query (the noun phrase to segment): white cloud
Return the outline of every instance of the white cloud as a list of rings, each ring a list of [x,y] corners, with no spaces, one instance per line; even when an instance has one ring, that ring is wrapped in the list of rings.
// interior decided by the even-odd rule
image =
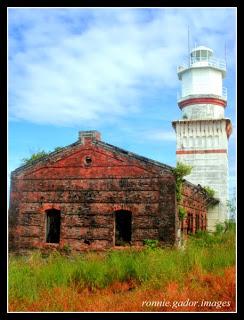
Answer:
[[[99,9],[95,10],[69,9],[56,10],[46,9],[39,10],[9,9],[9,111],[10,119],[16,119],[39,123],[61,125],[71,125],[86,121],[100,121],[111,118],[125,116],[129,113],[139,112],[143,101],[144,94],[156,89],[161,91],[177,87],[176,67],[186,55],[187,49],[187,24],[191,25],[195,36],[201,41],[205,41],[218,52],[223,45],[223,35],[218,32],[224,32],[227,39],[232,38],[233,28],[228,19],[234,10],[166,9],[145,10],[127,9]],[[173,140],[171,133],[154,135],[154,139]],[[205,25],[211,29],[211,34]]]
[[[161,141],[176,141],[176,135],[173,129],[171,130],[157,130],[148,132],[144,132],[143,134],[143,138],[148,140]]]

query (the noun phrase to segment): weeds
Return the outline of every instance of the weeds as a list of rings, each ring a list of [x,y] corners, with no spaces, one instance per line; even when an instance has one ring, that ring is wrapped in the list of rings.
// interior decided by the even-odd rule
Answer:
[[[165,288],[170,283],[175,283],[180,287],[184,286],[184,282],[186,278],[192,275],[194,284],[194,275],[198,274],[203,275],[211,274],[220,275],[225,269],[235,265],[235,227],[229,223],[223,231],[212,234],[205,232],[199,232],[195,235],[190,237],[184,251],[175,249],[164,249],[153,246],[153,251],[150,246],[145,246],[141,251],[131,248],[127,250],[117,251],[112,250],[104,253],[88,253],[73,255],[64,255],[58,252],[54,252],[44,257],[40,252],[35,252],[27,256],[10,256],[9,261],[9,302],[19,301],[19,307],[21,301],[33,301],[33,303],[39,299],[42,292],[55,289],[64,290],[73,289],[78,291],[87,289],[92,291],[101,290],[112,286],[117,283],[134,283],[136,287],[140,286],[150,289]]]
[[[154,239],[144,239],[143,242],[144,245],[148,248],[154,249],[159,246],[159,241]]]

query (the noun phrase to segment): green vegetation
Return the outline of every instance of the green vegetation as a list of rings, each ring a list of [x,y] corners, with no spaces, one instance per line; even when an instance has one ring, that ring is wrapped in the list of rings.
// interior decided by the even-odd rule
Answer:
[[[176,181],[176,195],[177,201],[180,205],[180,203],[182,199],[182,191],[183,181],[183,177],[190,174],[192,169],[192,167],[183,163],[179,162],[178,161],[176,167],[172,169],[172,171],[175,177]]]
[[[194,274],[194,270],[200,270],[203,274],[208,272],[219,274],[227,267],[235,265],[235,225],[228,223],[224,231],[212,234],[205,232],[199,232],[195,235],[190,237],[184,250],[179,250],[175,248],[164,248],[156,247],[157,243],[152,240],[146,240],[147,245],[139,250],[132,248],[117,251],[111,250],[104,252],[92,252],[80,254],[74,254],[66,255],[59,252],[54,252],[48,255],[43,255],[39,250],[28,255],[22,256],[11,255],[9,259],[9,301],[20,300],[36,301],[41,291],[53,288],[65,288],[69,287],[82,289],[87,288],[91,290],[108,287],[116,282],[134,281],[138,285],[145,285],[151,288],[156,287],[160,287],[172,281],[182,284],[186,276],[190,274]],[[153,251],[151,248],[154,242]]]
[[[235,232],[236,224],[232,219],[225,221],[223,225],[223,223],[216,224],[215,229],[215,234],[218,235],[224,232],[228,232],[226,231],[230,230],[234,232]]]
[[[204,186],[203,189],[205,193],[206,193],[209,198],[213,198],[215,194],[215,190],[208,186]]]
[[[32,154],[29,158],[23,158],[22,160],[22,164],[31,164],[35,162],[35,161],[43,158],[47,156],[51,153],[54,152],[59,151],[63,148],[61,147],[57,147],[52,151],[47,152],[43,150],[42,150]]]
[[[35,161],[45,157],[50,153],[48,153],[43,150],[32,154],[29,158],[23,158],[22,160],[23,164],[31,164],[35,162]]]
[[[179,219],[182,221],[186,215],[187,214],[186,209],[180,206],[179,209],[179,213],[178,211],[179,217]]]
[[[55,148],[54,151],[55,152],[59,151],[63,149],[63,147],[59,147],[59,146]]]
[[[225,228],[223,224],[219,223],[217,225],[216,223],[215,230],[215,234],[217,234],[217,235],[222,233],[223,231],[224,233]]]
[[[227,207],[230,214],[230,218],[231,220],[235,220],[236,212],[236,194],[235,191],[231,199],[227,201]]]
[[[186,214],[186,210],[181,206],[182,198],[183,176],[184,177],[190,174],[192,169],[192,167],[183,163],[179,162],[178,161],[176,166],[172,171],[175,177],[176,181],[176,196],[177,202],[179,206],[178,211],[178,215],[181,222],[184,218]]]
[[[147,248],[149,248],[153,249],[158,247],[159,245],[159,241],[155,239],[145,239],[144,238],[143,243]]]

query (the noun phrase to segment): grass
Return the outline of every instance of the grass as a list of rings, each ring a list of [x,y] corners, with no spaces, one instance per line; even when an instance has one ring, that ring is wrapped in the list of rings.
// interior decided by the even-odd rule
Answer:
[[[39,251],[23,256],[11,255],[9,259],[9,304],[14,311],[26,310],[27,305],[36,303],[42,299],[43,295],[58,291],[60,295],[68,291],[72,297],[71,292],[89,292],[94,294],[98,291],[110,289],[119,284],[120,288],[124,282],[128,289],[153,290],[166,288],[172,283],[179,289],[183,290],[186,284],[186,279],[190,280],[193,289],[199,287],[199,280],[209,275],[223,278],[227,269],[235,266],[235,228],[228,228],[227,232],[219,232],[212,235],[207,233],[199,233],[191,237],[183,250],[176,249],[146,248],[142,250],[133,249],[116,251],[112,250],[105,252],[94,252],[79,254],[63,255],[57,251],[45,256]],[[51,308],[56,308],[53,304]]]

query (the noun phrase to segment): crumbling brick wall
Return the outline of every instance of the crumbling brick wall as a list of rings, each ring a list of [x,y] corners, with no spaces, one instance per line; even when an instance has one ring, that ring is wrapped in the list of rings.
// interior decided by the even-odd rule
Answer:
[[[115,224],[114,217],[116,210],[129,210],[132,214],[132,245],[142,245],[144,239],[157,239],[166,244],[174,245],[176,237],[176,221],[175,180],[171,173],[149,162],[139,160],[130,156],[121,154],[115,150],[106,149],[100,144],[93,143],[93,139],[86,139],[82,144],[78,144],[59,152],[36,164],[17,171],[12,174],[11,187],[10,215],[11,219],[10,228],[10,245],[19,248],[26,248],[47,246],[46,239],[46,211],[53,208],[59,210],[61,214],[61,229],[59,246],[67,245],[76,250],[108,248],[114,245]],[[87,156],[91,159],[91,163],[86,163]]]
[[[199,230],[206,230],[207,224],[207,209],[206,196],[202,193],[200,188],[196,186],[189,183],[185,183],[183,187],[182,194],[183,195],[182,199],[182,203],[187,213],[184,219],[181,224],[181,230],[186,234],[190,233],[194,233]]]
[[[35,248],[49,246],[62,246],[67,245],[76,250],[109,248],[115,245],[115,213],[119,210],[124,210],[131,213],[131,245],[142,245],[144,239],[155,239],[166,245],[174,245],[178,240],[178,231],[179,223],[176,199],[175,179],[170,167],[130,153],[99,141],[101,135],[96,132],[85,132],[80,137],[79,141],[31,165],[27,165],[12,172],[9,217],[9,241],[10,247],[19,248]],[[205,229],[207,211],[204,197],[197,187],[185,181],[183,189],[183,205],[187,211],[187,215],[182,223],[183,233],[195,232],[197,228]],[[59,211],[60,215],[60,237],[58,243],[47,243],[47,225],[48,213],[51,208]]]

